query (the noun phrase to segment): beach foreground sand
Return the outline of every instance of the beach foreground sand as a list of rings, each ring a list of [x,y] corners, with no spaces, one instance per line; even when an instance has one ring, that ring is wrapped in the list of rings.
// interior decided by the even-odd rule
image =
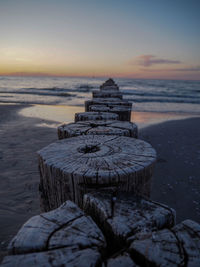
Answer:
[[[45,127],[45,125],[53,125],[53,123],[44,119],[25,117],[17,114],[21,109],[27,107],[20,105],[0,105],[0,166],[1,171],[0,178],[0,261],[5,254],[8,243],[25,221],[34,215],[40,213],[38,188],[39,180],[39,175],[37,165],[37,157],[36,152],[48,144],[57,140],[56,128]],[[139,132],[139,137],[144,140],[152,144],[156,150],[158,155],[158,160],[153,177],[152,194],[152,199],[166,204],[175,209],[177,213],[177,222],[190,218],[200,223],[200,170],[199,166],[200,162],[200,118],[190,118],[190,119],[170,121],[143,128]]]

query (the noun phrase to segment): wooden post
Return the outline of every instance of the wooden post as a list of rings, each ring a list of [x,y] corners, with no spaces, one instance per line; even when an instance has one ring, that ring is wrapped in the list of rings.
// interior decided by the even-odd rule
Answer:
[[[117,98],[122,99],[123,97],[122,92],[118,91],[110,91],[106,90],[104,91],[93,91],[93,98]]]
[[[85,112],[81,113],[76,113],[75,116],[75,122],[84,121],[95,120],[93,121],[106,120],[118,120],[119,116],[115,113],[99,112]]]
[[[103,86],[104,85],[100,86],[100,91],[112,91],[110,90],[115,91],[119,91],[119,87],[116,85],[112,85],[108,86],[108,85]]]
[[[89,108],[90,111],[97,112],[103,112],[114,113],[118,114],[120,122],[121,121],[130,121],[131,117],[131,108],[127,106],[122,106],[122,105],[117,106],[113,105],[105,106],[107,105],[91,105]]]
[[[92,217],[103,231],[108,241],[108,246],[115,250],[119,250],[129,246],[133,240],[139,239],[146,235],[160,229],[173,227],[175,223],[175,211],[167,206],[127,192],[120,192],[110,189],[105,190],[99,190],[95,192],[84,195],[83,207],[84,211]]]
[[[11,242],[9,246],[9,250],[10,256],[5,257],[1,266],[19,266],[21,267],[34,266],[96,266],[101,263],[101,254],[104,250],[106,246],[106,241],[101,231],[90,217],[85,215],[75,204],[70,201],[67,201],[59,208],[50,212],[35,216],[30,219],[25,223]]]
[[[125,106],[131,108],[132,108],[132,103],[126,100],[115,98],[94,98],[93,100],[89,100],[85,101],[85,111],[87,112],[89,111],[89,107],[92,105],[105,105],[109,107],[110,106]]]
[[[166,229],[154,232],[143,238],[143,240],[135,240],[131,245],[129,250],[132,256],[137,258],[137,263],[141,266],[192,266],[196,267],[200,266],[200,224],[197,223],[191,220],[186,220],[170,229]]]
[[[58,138],[61,139],[73,137],[81,135],[116,135],[132,137],[137,138],[138,136],[138,132],[137,125],[131,122],[112,120],[105,121],[101,120],[103,121],[82,121],[75,123],[64,124],[58,127],[57,131],[58,135]]]
[[[104,82],[100,87],[100,90],[107,89],[105,88],[113,89],[119,90],[119,88],[117,84],[115,83],[113,79],[110,78]]]
[[[41,199],[41,207],[46,211],[54,209],[58,207],[65,201],[69,199],[82,206],[83,194],[102,187],[114,187],[121,191],[132,192],[146,196],[150,196],[151,182],[151,178],[156,158],[156,153],[149,143],[137,139],[119,136],[84,135],[86,136],[73,137],[68,139],[64,139],[51,144],[38,152],[40,173],[41,177],[40,183]]]

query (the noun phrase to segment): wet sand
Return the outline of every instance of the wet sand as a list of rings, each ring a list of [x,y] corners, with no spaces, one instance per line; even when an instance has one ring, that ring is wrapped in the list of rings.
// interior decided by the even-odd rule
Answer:
[[[168,205],[176,210],[177,216],[177,222],[187,219],[191,219],[200,223],[200,118],[190,118],[190,119],[170,121],[145,128],[140,131],[139,138],[147,141],[157,150],[157,162],[154,173],[151,196],[152,199]]]
[[[15,105],[0,105],[0,170],[1,168],[0,178],[0,260],[5,253],[8,243],[16,233],[23,223],[36,214],[40,213],[38,188],[39,176],[37,165],[37,158],[36,151],[57,140],[56,125],[60,123],[41,118],[27,117],[17,114],[22,108],[26,108],[29,106]],[[177,213],[177,222],[189,218],[200,222],[200,135],[200,118],[193,118],[182,120],[170,121],[143,128],[139,132],[139,137],[151,143],[157,151],[158,159],[153,177],[152,198],[168,205],[176,209]],[[141,126],[145,126],[144,116],[148,117],[148,113],[144,114],[140,113],[140,116],[135,118]],[[72,121],[74,115],[72,111],[66,120]],[[154,118],[153,123],[161,121]],[[171,117],[171,119],[176,119],[176,117]]]
[[[56,140],[57,140],[56,129],[44,127],[37,127],[37,123],[48,123],[48,121],[20,116],[16,113],[24,106],[18,105],[0,105],[0,112],[1,116],[0,123],[0,201],[0,245],[1,257],[5,253],[7,245],[10,240],[16,233],[23,223],[33,216],[40,212],[39,203],[38,185],[39,181],[39,177],[37,165],[37,158],[36,151]]]

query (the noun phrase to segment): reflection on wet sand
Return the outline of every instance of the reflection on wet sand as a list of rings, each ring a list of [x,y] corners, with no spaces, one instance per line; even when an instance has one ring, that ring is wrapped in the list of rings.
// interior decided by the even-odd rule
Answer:
[[[57,124],[65,122],[67,123],[74,122],[74,117],[75,113],[80,112],[84,112],[84,106],[68,106],[60,105],[56,106],[52,105],[36,105],[27,107],[19,111],[19,114],[27,117],[38,118],[49,121],[49,123],[45,122],[45,126],[43,123],[36,125],[39,126],[55,128],[59,125]],[[189,114],[185,113],[182,114],[178,113],[169,113],[147,112],[138,112],[132,111],[131,117],[131,121],[136,123],[141,128],[147,127],[147,126],[171,120],[177,120],[184,119],[192,117],[198,117],[193,114]]]

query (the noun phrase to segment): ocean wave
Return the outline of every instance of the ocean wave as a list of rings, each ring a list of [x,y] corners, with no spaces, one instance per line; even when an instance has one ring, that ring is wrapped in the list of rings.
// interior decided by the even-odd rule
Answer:
[[[89,92],[94,88],[96,88],[94,86],[86,84],[81,84],[77,86],[75,90],[78,90],[80,92]]]
[[[187,99],[175,99],[171,98],[173,99],[155,98],[157,99],[153,98],[128,98],[128,100],[136,103],[146,103],[150,102],[159,103],[175,103],[179,104],[183,103],[192,104],[200,104],[200,98],[198,101],[197,99],[195,100],[191,99],[193,100]]]
[[[151,93],[147,92],[143,92],[131,91],[133,92],[128,91],[124,91],[123,94],[126,95],[141,96],[148,97],[146,96],[153,97],[167,97],[172,98],[170,97],[175,98],[173,97],[182,98],[195,98],[193,99],[199,98],[200,101],[200,95],[199,97],[195,95],[192,95],[190,91],[190,93],[187,92],[187,94],[184,92],[178,93],[180,94],[175,93],[161,92],[153,92]]]
[[[24,91],[0,91],[0,94],[9,94],[24,95],[31,95],[46,96],[61,96],[70,97],[74,97],[78,96],[76,94],[72,94],[65,92],[59,93],[57,92],[53,93],[49,93],[37,91],[30,91],[32,92]]]
[[[53,87],[47,88],[49,87],[45,88],[20,88],[23,90],[34,90],[43,91],[48,92],[46,91],[61,92],[72,92],[72,93],[76,92],[85,93],[83,92],[87,93],[91,91],[93,91],[91,90],[96,87],[89,86],[91,87],[87,87],[81,86],[83,87],[78,86],[73,89],[67,88]]]

